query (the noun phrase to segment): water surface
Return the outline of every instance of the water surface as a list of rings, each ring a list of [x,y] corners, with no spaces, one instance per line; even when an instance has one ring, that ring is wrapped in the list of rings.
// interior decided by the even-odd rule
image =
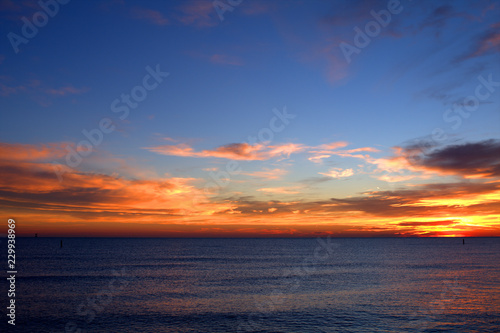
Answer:
[[[333,332],[498,332],[500,325],[500,238],[469,238],[463,246],[462,239],[446,238],[355,238],[323,240],[322,247],[317,239],[148,239],[66,238],[61,249],[59,238],[39,238],[17,238],[17,310],[16,331],[23,332]]]

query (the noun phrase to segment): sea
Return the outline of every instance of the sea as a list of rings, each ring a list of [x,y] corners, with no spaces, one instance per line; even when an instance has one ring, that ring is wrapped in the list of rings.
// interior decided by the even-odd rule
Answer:
[[[500,332],[500,238],[257,238],[230,239],[111,238],[29,238],[17,237],[16,242],[15,307],[15,325],[8,324],[9,280],[3,279],[1,300],[2,315],[0,332],[324,332]],[[2,239],[0,257],[4,263],[3,275],[7,278],[7,241]]]

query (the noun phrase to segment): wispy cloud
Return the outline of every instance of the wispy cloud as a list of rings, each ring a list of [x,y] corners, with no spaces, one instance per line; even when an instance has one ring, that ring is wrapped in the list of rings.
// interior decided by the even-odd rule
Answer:
[[[325,155],[317,155],[307,158],[312,162],[316,163],[320,163],[324,162],[322,160],[330,157],[332,155],[328,155],[324,154]]]
[[[4,0],[0,1],[0,11],[18,11],[22,9],[22,7],[17,4],[12,0]]]
[[[50,88],[45,90],[46,93],[52,95],[63,96],[68,95],[81,94],[89,90],[88,88],[76,88],[71,85],[67,85],[69,86],[65,86],[58,88]]]
[[[277,187],[263,188],[257,189],[257,191],[275,194],[296,194],[300,193],[300,188],[296,186],[293,186],[289,187]]]
[[[69,144],[65,143],[52,143],[33,145],[35,144],[24,144],[0,143],[0,159],[4,161],[25,161],[23,162],[41,161],[51,159],[58,159],[66,155],[67,151],[64,148]]]
[[[264,168],[264,169],[260,171],[248,172],[243,172],[240,174],[258,178],[270,180],[275,180],[280,179],[280,178],[288,173],[288,171],[284,169],[275,168],[275,169]]]
[[[240,58],[233,56],[226,55],[222,54],[215,54],[210,57],[210,61],[213,63],[223,65],[241,66],[245,63]]]
[[[364,159],[368,159],[372,158],[368,155],[358,154],[355,153],[366,152],[380,152],[380,150],[372,147],[364,147],[352,149],[342,150],[338,148],[345,148],[349,143],[342,141],[337,142],[333,142],[328,144],[324,144],[314,147],[309,147],[308,153],[313,154],[313,156],[308,158],[311,161],[317,163],[321,163],[322,159],[328,158],[333,155],[344,157],[351,157]]]
[[[464,60],[489,54],[498,53],[500,52],[500,21],[498,23],[491,25],[490,29],[479,36],[476,37],[475,41],[467,53],[460,57],[458,61]]]
[[[25,91],[28,89],[26,88],[28,87],[19,85],[17,86],[9,86],[2,83],[0,83],[0,95],[6,97],[10,95],[19,93],[20,92]]]
[[[135,19],[144,20],[155,25],[162,26],[169,24],[169,20],[168,19],[164,17],[162,13],[158,11],[150,9],[138,7],[132,7],[130,10],[131,17]]]
[[[210,157],[223,158],[237,160],[266,160],[275,157],[289,157],[290,154],[301,151],[305,148],[301,145],[292,143],[277,145],[271,145],[267,146],[262,144],[251,145],[247,143],[231,143],[233,144],[224,145],[212,150],[195,151],[192,147],[186,144],[170,145],[166,145],[154,147],[149,147],[143,148],[159,154],[175,156],[205,158]]]
[[[334,178],[343,178],[352,176],[354,174],[353,169],[349,168],[350,169],[332,168],[326,173],[322,173],[320,172],[319,174],[329,177]]]
[[[386,175],[375,176],[375,178],[379,179],[379,180],[392,183],[393,182],[401,182],[406,181],[417,178],[417,176],[415,175],[401,175],[395,174],[397,175],[391,174],[384,174]]]
[[[15,84],[14,82],[15,80],[9,77],[0,77],[0,95],[6,97],[12,95],[23,93],[27,94],[35,99],[41,96],[61,96],[74,95],[81,94],[86,92],[90,89],[86,87],[77,88],[70,84],[65,85],[58,88],[50,87],[45,84],[37,79],[33,79],[27,80],[21,84]]]
[[[218,19],[212,3],[211,1],[197,0],[192,0],[185,2],[179,7],[180,14],[177,19],[182,23],[186,25],[191,25],[199,27],[211,27],[219,24],[219,19]]]

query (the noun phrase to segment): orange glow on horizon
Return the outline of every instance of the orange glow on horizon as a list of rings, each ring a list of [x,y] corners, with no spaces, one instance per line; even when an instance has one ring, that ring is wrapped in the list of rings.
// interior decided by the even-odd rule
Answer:
[[[69,169],[64,174],[64,181],[59,182],[53,172],[52,165],[43,159],[60,155],[61,145],[53,144],[39,147],[27,146],[27,153],[8,153],[20,148],[16,145],[0,146],[6,154],[0,160],[4,173],[0,182],[3,217],[16,219],[20,234],[59,235],[197,237],[311,237],[325,235],[344,237],[438,237],[500,236],[500,183],[491,181],[461,184],[425,184],[392,191],[369,191],[354,197],[308,200],[302,194],[303,185],[261,187],[255,184],[253,197],[236,196],[233,191],[221,196],[205,186],[206,180],[192,177],[130,178],[85,172]],[[253,181],[243,177],[260,177],[268,181],[278,181],[287,171],[276,167],[278,178],[267,170],[240,175],[242,179],[233,180],[234,184],[251,186]],[[283,145],[270,148],[273,155],[286,153],[300,146]],[[343,141],[324,148],[343,147]],[[224,152],[238,152],[225,147]]]

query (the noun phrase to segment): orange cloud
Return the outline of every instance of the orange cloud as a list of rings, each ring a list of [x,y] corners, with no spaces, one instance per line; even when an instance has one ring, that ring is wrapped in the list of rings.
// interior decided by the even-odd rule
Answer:
[[[20,232],[25,234],[35,232],[56,235],[74,235],[199,236],[313,236],[331,234],[343,236],[500,236],[500,181],[491,179],[486,182],[482,178],[461,183],[435,183],[419,185],[387,191],[372,191],[345,198],[278,200],[257,200],[251,196],[209,196],[201,179],[177,177],[149,177],[145,179],[130,178],[68,169],[62,182],[58,182],[50,161],[65,153],[62,143],[31,145],[1,143],[0,148],[0,204],[2,215],[16,218],[22,221]],[[304,146],[276,145],[259,147],[255,153],[281,156]],[[257,192],[280,195],[300,194],[302,187],[296,186],[260,187]],[[225,156],[249,156],[250,152],[237,146],[209,151],[209,156],[216,152]],[[252,176],[270,177],[280,169],[263,169]],[[349,169],[332,169],[331,176],[347,176]],[[443,158],[455,150],[440,150]],[[487,159],[481,165],[494,165]],[[467,165],[474,170],[476,164]]]
[[[0,160],[9,161],[38,161],[52,159],[58,159],[63,157],[68,153],[64,148],[69,144],[65,143],[52,143],[35,145],[29,144],[20,144],[0,143]]]
[[[331,151],[329,150],[334,150],[340,148],[342,148],[348,145],[348,142],[342,141],[338,141],[340,142],[334,142],[326,144],[323,144],[317,147],[316,148],[320,150]]]
[[[328,158],[332,155],[328,155],[324,154],[325,155],[318,155],[310,157],[307,159],[315,163],[322,163],[322,159]]]
[[[318,173],[320,174],[328,177],[335,178],[342,178],[352,176],[354,173],[352,169],[346,169],[342,170],[341,168],[332,168],[326,173]]]
[[[301,151],[304,149],[302,145],[296,144],[287,144],[268,146],[261,144],[251,145],[247,143],[235,143],[231,144],[225,145],[212,150],[194,151],[193,148],[186,144],[172,145],[166,145],[155,147],[149,147],[143,148],[159,154],[175,156],[205,158],[210,157],[223,158],[235,160],[266,160],[275,157],[284,156],[288,157],[292,153]]]
[[[246,175],[258,178],[268,179],[269,180],[273,180],[280,179],[283,175],[287,174],[287,170],[277,168],[273,169],[263,168],[265,169],[261,171],[249,172],[243,172],[240,174],[245,175]]]
[[[267,188],[263,188],[257,189],[257,191],[266,192],[266,193],[283,194],[297,194],[301,192],[298,189],[300,188],[295,186],[293,187],[283,187]]]
[[[314,155],[307,159],[315,163],[322,163],[323,159],[331,157],[333,155],[343,157],[359,158],[364,160],[370,162],[374,160],[370,155],[354,154],[361,152],[381,152],[377,149],[372,147],[364,147],[352,149],[344,150],[339,150],[339,148],[345,148],[349,143],[342,141],[327,144],[323,144],[315,147],[310,147],[308,152]]]
[[[413,179],[417,177],[416,175],[394,175],[388,174],[374,177],[382,181],[391,182],[398,182],[407,181]]]
[[[488,30],[480,36],[476,38],[475,44],[470,47],[468,54],[467,54],[457,60],[463,60],[472,58],[482,56],[486,54],[500,51],[500,22],[490,25],[490,29]]]

